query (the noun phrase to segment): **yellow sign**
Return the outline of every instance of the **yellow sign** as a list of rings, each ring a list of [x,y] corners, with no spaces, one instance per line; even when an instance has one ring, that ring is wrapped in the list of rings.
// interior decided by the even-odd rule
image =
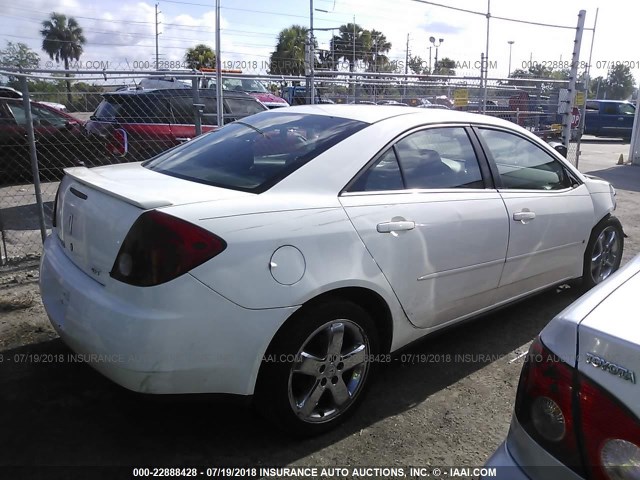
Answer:
[[[583,106],[585,102],[585,93],[581,91],[577,91],[579,92],[576,92],[575,105],[578,106]]]
[[[455,90],[454,93],[454,106],[459,107],[468,105],[469,95],[469,93],[467,89],[461,89],[459,90]]]

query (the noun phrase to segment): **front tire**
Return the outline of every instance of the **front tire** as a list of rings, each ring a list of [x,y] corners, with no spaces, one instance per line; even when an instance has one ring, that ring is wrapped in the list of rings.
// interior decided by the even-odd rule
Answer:
[[[582,283],[585,288],[589,289],[604,281],[620,267],[623,252],[624,242],[624,234],[619,220],[616,217],[610,216],[599,222],[593,230],[585,252],[584,258]]]
[[[266,418],[274,422],[280,427],[297,436],[312,436],[328,431],[343,421],[352,413],[362,398],[374,365],[369,360],[378,349],[378,339],[375,327],[368,313],[358,305],[349,301],[337,299],[325,303],[306,307],[295,315],[276,336],[266,353],[259,375],[255,398],[256,406]]]

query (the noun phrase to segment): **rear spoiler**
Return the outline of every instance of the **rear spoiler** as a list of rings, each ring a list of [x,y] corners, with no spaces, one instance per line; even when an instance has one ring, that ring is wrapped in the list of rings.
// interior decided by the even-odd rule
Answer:
[[[98,171],[85,167],[74,167],[64,169],[66,175],[78,182],[137,207],[145,210],[169,206],[173,205],[173,203],[161,197],[153,197],[145,195],[141,195],[137,189],[133,186],[119,183],[100,175]]]

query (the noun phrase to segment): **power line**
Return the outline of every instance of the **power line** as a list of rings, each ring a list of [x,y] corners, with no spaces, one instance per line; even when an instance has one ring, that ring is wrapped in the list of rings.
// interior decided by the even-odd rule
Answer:
[[[491,15],[489,15],[490,18],[494,19],[538,26],[567,29],[575,30],[576,26],[570,26],[537,22],[530,21],[506,17]],[[475,11],[451,6],[425,0],[409,0],[418,3],[420,3],[466,13],[483,16],[487,17],[487,12]],[[583,30],[593,30],[593,28],[586,28]]]

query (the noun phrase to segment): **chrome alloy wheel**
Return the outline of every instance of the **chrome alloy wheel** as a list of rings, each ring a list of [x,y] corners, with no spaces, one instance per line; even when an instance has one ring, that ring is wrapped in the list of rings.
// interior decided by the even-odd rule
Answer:
[[[364,385],[369,368],[368,356],[370,352],[369,340],[361,327],[349,320],[339,319],[326,323],[310,334],[296,355],[289,374],[288,395],[291,407],[300,420],[312,423],[321,423],[331,421],[341,414],[352,404]]]
[[[600,233],[593,247],[591,254],[591,275],[593,280],[596,284],[600,283],[610,276],[616,269],[616,267],[619,263],[619,257],[621,254],[621,239],[617,230],[612,226],[607,226]]]

